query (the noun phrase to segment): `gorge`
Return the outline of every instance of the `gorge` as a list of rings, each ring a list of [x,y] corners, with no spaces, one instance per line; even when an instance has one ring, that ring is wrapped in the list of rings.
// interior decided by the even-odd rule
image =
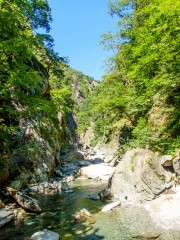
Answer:
[[[179,226],[180,222],[180,165],[179,108],[180,104],[179,88],[179,16],[180,2],[171,0],[151,1],[109,1],[109,13],[119,17],[119,28],[117,34],[104,34],[102,42],[106,48],[117,48],[117,52],[109,61],[111,68],[100,82],[70,67],[66,58],[59,56],[53,49],[53,40],[48,33],[52,19],[48,1],[41,0],[37,1],[1,0],[0,6],[0,141],[0,240],[15,239],[20,240],[31,239],[36,232],[47,230],[41,234],[49,235],[49,231],[58,233],[61,239],[145,239],[176,240],[180,238]],[[37,33],[40,28],[45,30],[46,34]]]

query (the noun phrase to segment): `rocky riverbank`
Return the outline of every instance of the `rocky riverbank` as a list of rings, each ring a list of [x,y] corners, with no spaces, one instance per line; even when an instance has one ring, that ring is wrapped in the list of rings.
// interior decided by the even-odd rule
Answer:
[[[25,194],[30,194],[35,197],[40,196],[45,199],[45,196],[60,196],[66,193],[75,195],[72,185],[74,181],[79,184],[88,179],[94,179],[99,182],[104,181],[109,188],[102,189],[98,192],[95,185],[93,190],[85,197],[91,201],[98,202],[102,205],[101,209],[105,217],[95,213],[95,220],[97,217],[97,226],[101,228],[105,239],[117,239],[112,231],[114,222],[121,222],[123,218],[120,212],[124,209],[132,209],[137,208],[138,217],[143,219],[139,213],[144,209],[145,215],[151,223],[153,229],[161,229],[155,232],[151,237],[155,236],[159,239],[174,240],[178,238],[170,238],[166,233],[172,232],[177,236],[180,225],[180,214],[178,210],[180,207],[180,188],[174,181],[175,173],[162,165],[162,161],[157,165],[157,156],[148,150],[143,150],[137,149],[126,154],[123,160],[116,167],[112,167],[110,162],[105,164],[102,158],[95,153],[89,155],[89,150],[85,152],[72,151],[64,155],[63,160],[63,164],[59,167],[55,169],[49,181],[31,184],[25,189],[21,189],[22,185],[20,181],[14,181],[8,186],[15,188],[10,194],[16,193],[14,198],[20,206],[28,211],[27,205],[32,206],[36,201],[33,202],[32,198]],[[13,219],[24,219],[26,212],[15,205],[14,208],[12,203],[8,203],[8,200],[4,198],[7,203],[5,208],[3,204],[0,204],[3,208],[0,214],[0,218],[6,223],[5,218],[7,215],[7,223]],[[121,239],[130,239],[137,237],[150,235],[149,231],[142,230],[137,233],[131,230],[127,238]],[[95,226],[86,228],[79,231],[85,236],[86,229],[92,236],[95,233],[96,221],[94,221]],[[106,225],[114,238],[110,238],[111,235],[106,236]],[[112,197],[109,201],[110,205],[106,205],[104,199]],[[12,211],[5,215],[3,211]],[[96,233],[94,239],[100,239]],[[126,224],[133,224],[132,222],[128,220]],[[109,222],[108,217],[114,220]],[[6,191],[7,198],[10,197]],[[87,207],[82,204],[82,208]],[[41,211],[46,211],[43,207]],[[47,235],[47,231],[42,233]],[[119,199],[113,200],[114,197]],[[114,210],[111,209],[117,206]],[[132,170],[132,165],[134,166]],[[25,202],[25,200],[30,202]]]

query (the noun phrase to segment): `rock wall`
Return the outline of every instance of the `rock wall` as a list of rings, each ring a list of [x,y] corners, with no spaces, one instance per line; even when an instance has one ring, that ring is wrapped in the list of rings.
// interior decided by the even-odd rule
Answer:
[[[19,149],[17,153],[12,156],[10,160],[9,175],[11,179],[21,180],[21,182],[25,185],[28,183],[33,183],[47,180],[50,176],[56,165],[60,163],[60,144],[57,130],[52,122],[51,123],[47,117],[41,117],[38,122],[34,121],[26,120],[22,119],[20,125],[21,134],[24,140],[24,145]]]
[[[146,201],[151,200],[155,198],[162,192],[166,189],[171,187],[173,184],[172,180],[175,176],[171,167],[164,167],[161,163],[161,158],[158,154],[146,149],[134,149],[126,152],[123,158],[119,163],[116,168],[115,172],[110,181],[109,184],[112,193],[114,197],[118,198],[122,201],[127,201],[135,203],[142,203]]]

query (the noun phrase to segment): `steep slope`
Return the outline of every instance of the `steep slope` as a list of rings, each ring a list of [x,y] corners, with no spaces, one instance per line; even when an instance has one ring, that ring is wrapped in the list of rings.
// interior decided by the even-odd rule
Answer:
[[[63,120],[62,121],[64,125],[63,125],[65,130],[66,129],[64,137],[64,145],[63,147],[71,146],[75,146],[77,147],[79,143],[79,135],[77,132],[77,128],[78,124],[77,115],[81,108],[81,107],[85,100],[96,87],[99,83],[97,81],[90,77],[85,75],[81,72],[75,70],[69,67],[65,66],[64,69],[64,76],[62,79],[62,84],[72,92],[72,96],[74,103],[73,108],[72,106],[69,112],[68,111]]]

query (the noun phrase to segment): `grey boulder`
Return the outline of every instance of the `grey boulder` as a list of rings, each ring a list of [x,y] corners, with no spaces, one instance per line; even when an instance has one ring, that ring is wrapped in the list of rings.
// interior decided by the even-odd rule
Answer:
[[[161,164],[159,155],[147,149],[134,149],[126,152],[123,158],[119,163],[116,168],[115,172],[112,178],[109,183],[111,190],[112,195],[116,198],[120,199],[122,201],[126,201],[136,203],[142,203],[151,200],[155,198],[166,189],[171,187],[173,185],[172,181],[173,177],[173,173],[167,171]]]
[[[50,231],[46,229],[43,230],[35,233],[31,236],[31,240],[59,240],[59,234],[52,231]]]

